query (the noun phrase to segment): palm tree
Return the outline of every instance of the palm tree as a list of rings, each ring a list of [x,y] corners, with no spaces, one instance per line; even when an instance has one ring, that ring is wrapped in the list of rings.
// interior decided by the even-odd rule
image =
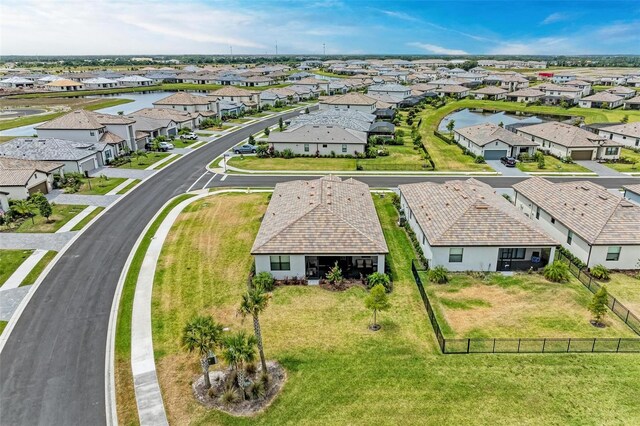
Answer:
[[[246,377],[244,368],[246,364],[252,363],[255,359],[255,352],[256,338],[253,336],[248,336],[243,330],[224,339],[222,356],[227,363],[234,369],[237,375],[237,383],[245,396]]]
[[[11,208],[14,212],[20,216],[27,216],[32,218],[32,222],[34,221],[33,217],[34,215],[35,207],[31,201],[23,199],[18,200],[14,200],[12,204]]]
[[[270,297],[268,293],[264,292],[262,288],[258,287],[249,291],[243,295],[239,310],[239,313],[244,317],[251,315],[253,319],[254,332],[259,352],[263,372],[267,373],[267,368],[263,349],[263,345],[259,320],[259,314],[265,310],[268,304]]]
[[[205,386],[208,390],[211,386],[208,372],[209,368],[209,359],[208,361],[209,352],[221,343],[223,328],[210,316],[195,316],[184,327],[182,338],[182,345],[190,352],[197,351],[201,359],[201,366],[203,371]]]

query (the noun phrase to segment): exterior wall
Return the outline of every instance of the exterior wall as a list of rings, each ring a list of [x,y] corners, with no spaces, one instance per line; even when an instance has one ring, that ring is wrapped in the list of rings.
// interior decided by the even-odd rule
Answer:
[[[592,246],[591,255],[588,266],[591,267],[600,264],[609,269],[639,269],[638,263],[640,258],[640,245],[622,245],[619,260],[617,261],[606,261],[607,252],[610,246]]]
[[[118,125],[110,124],[111,125],[106,125],[106,129],[111,132],[125,139],[125,143],[130,149],[134,149],[135,143],[133,128],[133,124],[124,125],[122,124]]]
[[[61,129],[37,129],[38,138],[55,138],[80,142],[98,142],[105,129],[89,130]]]
[[[585,100],[580,100],[579,105],[580,107],[587,108],[602,108],[604,103],[600,102]],[[613,109],[621,106],[624,100],[624,98],[618,99],[620,100],[609,102],[607,104],[607,108],[609,109]]]
[[[9,198],[7,194],[2,193],[3,188],[0,188],[0,209],[1,209],[6,212],[7,211],[9,210]]]
[[[286,277],[292,278],[295,277],[300,277],[304,278],[306,275],[305,255],[290,255],[290,263],[291,267],[289,271],[271,271],[270,255],[254,255],[255,263],[256,273],[265,272],[271,273],[274,278],[280,280]]]
[[[7,198],[13,200],[19,200],[26,199],[29,195],[28,191],[26,186],[0,186],[0,191],[7,193]]]
[[[611,140],[625,145],[632,148],[640,148],[640,137],[625,136],[620,134],[610,132],[605,129],[599,129],[598,134]]]
[[[430,262],[430,267],[438,266],[442,266],[451,271],[497,271],[498,247],[464,247],[462,262],[449,262],[449,253],[450,247],[432,247],[433,258]]]
[[[361,153],[365,152],[365,143],[357,144],[346,144],[346,152],[341,151],[343,144],[339,143],[309,143],[309,151],[305,151],[305,142],[277,142],[272,144],[275,150],[280,151],[287,149],[291,149],[295,154],[310,155],[316,155],[317,150],[321,156],[330,156],[332,151],[337,155],[355,155],[356,152]]]

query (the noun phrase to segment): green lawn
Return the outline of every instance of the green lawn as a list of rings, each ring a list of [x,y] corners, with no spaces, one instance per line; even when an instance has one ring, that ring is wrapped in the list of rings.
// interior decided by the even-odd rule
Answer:
[[[115,374],[117,410],[119,424],[126,425],[134,425],[139,423],[131,369],[131,327],[133,299],[138,275],[147,249],[159,226],[173,208],[181,202],[194,196],[189,194],[183,194],[171,201],[155,220],[143,238],[138,249],[135,253],[126,275],[118,308],[115,348]]]
[[[604,163],[609,167],[615,170],[622,172],[632,173],[636,173],[640,172],[640,153],[634,151],[630,149],[622,148],[621,157],[622,159],[623,157],[633,161],[633,163]]]
[[[0,321],[0,336],[6,327],[8,323],[8,321]]]
[[[576,163],[564,163],[551,155],[545,155],[545,168],[543,169],[538,168],[538,162],[517,162],[517,168],[525,172],[553,173],[557,172],[570,173],[591,173],[590,170]]]
[[[77,231],[82,229],[102,211],[106,208],[102,207],[97,207],[88,215],[75,225],[72,229],[72,231]]]
[[[199,141],[195,140],[189,140],[177,138],[171,141],[170,141],[174,146],[176,148],[185,148],[190,147],[197,143]]]
[[[56,204],[51,206],[53,207],[53,213],[48,220],[38,214],[32,219],[30,218],[25,220],[14,232],[23,233],[54,233],[75,216],[87,207],[83,205],[70,205]]]
[[[605,318],[606,328],[593,327],[590,323],[591,317],[588,306],[593,294],[572,277],[570,282],[563,284],[550,283],[540,274],[516,274],[512,276],[504,276],[500,274],[489,274],[485,279],[473,277],[464,273],[450,274],[450,282],[443,285],[427,284],[426,289],[446,338],[549,338],[638,337],[619,318],[611,313]]]
[[[249,118],[242,117],[240,118],[233,118],[226,121],[228,123],[240,124],[245,123],[252,120]]]
[[[134,179],[131,183],[126,186],[117,193],[119,195],[124,194],[128,192],[142,181],[138,179]]]
[[[640,279],[623,273],[612,273],[609,281],[601,282],[601,284],[606,286],[609,293],[619,300],[621,302],[638,317],[640,318]]]
[[[640,402],[636,396],[640,390],[640,355],[499,355],[457,356],[440,354],[410,270],[413,253],[405,233],[395,225],[396,213],[388,198],[375,199],[389,248],[395,286],[390,298],[392,309],[379,315],[383,329],[375,334],[367,330],[372,315],[364,307],[365,290],[356,287],[344,292],[330,292],[314,286],[278,288],[261,320],[267,358],[278,360],[287,370],[288,378],[282,393],[265,412],[250,418],[238,418],[203,408],[192,396],[190,383],[199,373],[197,359],[180,348],[180,337],[185,321],[193,314],[210,314],[231,328],[251,330],[251,321],[243,321],[236,313],[240,295],[246,288],[246,277],[251,264],[250,248],[266,208],[267,196],[263,194],[220,196],[197,201],[179,217],[168,238],[160,259],[153,291],[152,312],[153,339],[158,375],[170,423],[203,425],[294,424],[316,425],[375,424],[632,424],[640,422]],[[598,395],[596,401],[583,395]]]
[[[24,279],[19,285],[22,286],[31,285],[35,283],[38,278],[42,273],[46,267],[53,259],[57,255],[57,251],[48,251],[44,256],[35,266]]]
[[[115,178],[99,177],[95,177],[88,180],[85,178],[79,190],[76,194],[85,195],[103,195],[107,193],[115,188],[126,180],[126,178]]]
[[[4,283],[15,271],[33,252],[33,250],[10,250],[2,249],[0,252],[0,285]]]
[[[25,136],[0,136],[0,144],[11,140],[20,137],[27,137]]]
[[[121,168],[145,169],[151,165],[166,157],[171,154],[165,152],[148,152],[146,156],[142,156],[131,159],[131,162],[118,166],[116,167]]]
[[[234,128],[236,126],[224,124],[221,124],[223,125],[216,127],[212,127],[206,128],[203,130],[214,131],[222,131]]]
[[[30,125],[46,121],[48,121],[66,114],[70,111],[61,111],[46,114],[26,116],[13,119],[0,121],[0,131],[18,127]],[[91,110],[91,111],[127,103],[132,102],[134,100],[126,99],[113,99],[109,100],[105,100],[97,101],[91,105],[85,106],[81,109]],[[30,96],[28,95],[19,95],[22,96]],[[73,96],[78,96],[77,94]]]

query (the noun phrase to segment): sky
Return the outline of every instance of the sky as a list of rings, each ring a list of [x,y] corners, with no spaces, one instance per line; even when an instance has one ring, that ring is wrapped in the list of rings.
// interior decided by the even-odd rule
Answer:
[[[167,0],[146,1],[136,0],[0,0],[0,55],[120,55],[169,54],[254,54],[273,54],[277,51],[281,54],[334,54],[417,54],[433,55],[498,54],[512,55],[640,54],[640,0],[570,1],[501,1],[461,0],[439,1],[281,0],[189,1]]]

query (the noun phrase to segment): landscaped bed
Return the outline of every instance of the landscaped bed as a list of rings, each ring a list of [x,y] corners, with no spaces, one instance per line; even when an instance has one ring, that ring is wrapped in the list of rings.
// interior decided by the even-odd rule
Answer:
[[[75,205],[53,204],[52,205],[53,214],[47,219],[38,213],[32,218],[19,219],[23,221],[16,227],[10,228],[5,228],[5,230],[21,233],[54,233],[75,216],[87,207],[83,205]]]
[[[33,252],[32,250],[10,250],[2,249],[0,252],[0,287],[15,271]]]
[[[451,273],[450,282],[445,284],[425,284],[425,289],[436,312],[441,327],[446,338],[563,338],[624,337],[633,338],[638,336],[611,312],[605,317],[605,327],[594,327],[590,321],[592,317],[588,309],[593,294],[573,277],[566,283],[553,283],[546,280],[540,273],[520,273],[510,276],[494,273],[483,277],[475,274]]]
[[[607,281],[600,281],[600,284],[606,286],[608,292],[622,303],[638,317],[640,318],[640,278],[637,277],[638,272],[632,273],[616,272],[618,273],[611,273],[610,279]]]
[[[191,383],[201,375],[197,356],[186,352],[180,342],[183,326],[194,314],[212,315],[233,332],[243,329],[252,332],[251,321],[243,321],[237,314],[240,296],[246,289],[246,279],[252,262],[249,251],[267,205],[267,194],[218,195],[197,201],[178,218],[166,241],[159,263],[154,286],[152,307],[154,351],[163,400],[171,424],[319,424],[487,424],[499,419],[501,423],[554,424],[608,423],[614,418],[621,423],[632,424],[640,422],[639,403],[636,396],[640,389],[640,355],[630,354],[624,356],[559,354],[504,356],[497,355],[459,356],[440,354],[411,273],[411,263],[414,253],[404,231],[396,225],[397,214],[388,197],[375,199],[391,255],[389,259],[394,279],[394,290],[390,295],[391,309],[380,315],[381,331],[374,333],[368,329],[372,314],[364,308],[365,289],[356,286],[338,293],[313,286],[289,286],[277,288],[268,307],[260,317],[267,359],[278,361],[287,371],[287,381],[282,392],[265,412],[249,419],[235,417],[204,407],[192,396]],[[593,400],[583,395],[598,395],[596,410]]]
[[[545,168],[539,169],[537,161],[525,162],[517,161],[517,168],[525,172],[544,173],[591,173],[590,170],[576,163],[565,163],[550,155],[544,155],[545,163]]]

